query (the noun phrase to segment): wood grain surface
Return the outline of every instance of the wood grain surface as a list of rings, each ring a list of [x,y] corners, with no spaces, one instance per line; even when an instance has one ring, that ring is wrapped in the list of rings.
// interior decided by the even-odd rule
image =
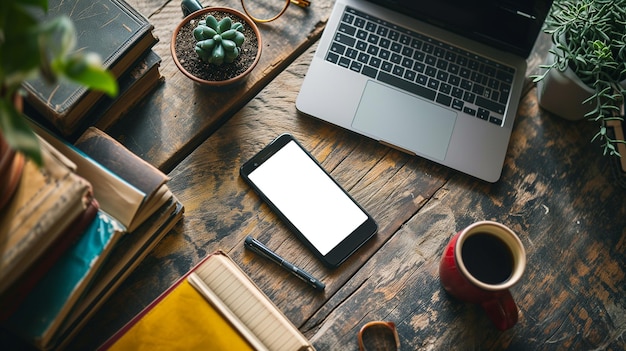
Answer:
[[[184,220],[176,227],[113,296],[81,334],[74,346],[96,345],[124,323],[203,257],[219,248],[228,252],[262,289],[311,340],[319,350],[357,350],[356,335],[360,327],[370,320],[390,320],[397,324],[403,350],[501,350],[625,349],[626,313],[625,255],[626,247],[626,208],[623,189],[613,185],[608,159],[601,157],[601,147],[589,143],[596,127],[588,122],[569,122],[545,113],[537,106],[535,89],[531,84],[520,106],[500,182],[489,184],[417,157],[413,157],[296,112],[294,102],[315,46],[289,66],[260,93],[170,172],[172,188],[187,208]],[[322,266],[284,226],[239,177],[238,166],[282,132],[292,132],[321,163],[377,220],[381,229],[374,238],[338,269],[330,270]],[[479,308],[450,298],[438,283],[438,267],[441,251],[454,233],[475,221],[486,219],[500,221],[516,231],[526,248],[529,263],[523,280],[511,290],[520,308],[520,322],[510,331],[498,332]],[[326,292],[319,293],[270,262],[243,249],[244,236],[253,235],[283,256],[327,283]]]

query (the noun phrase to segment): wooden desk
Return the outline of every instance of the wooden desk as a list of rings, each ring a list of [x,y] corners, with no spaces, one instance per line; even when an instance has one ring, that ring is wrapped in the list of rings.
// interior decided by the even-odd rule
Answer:
[[[180,134],[201,125],[210,136],[195,149],[191,145],[203,137],[196,135],[194,141],[147,147],[141,155],[171,172],[171,189],[186,206],[186,216],[105,304],[75,341],[72,349],[93,349],[205,256],[219,248],[227,251],[319,350],[357,350],[356,333],[363,324],[372,320],[390,320],[397,324],[403,350],[490,349],[548,350],[559,349],[626,349],[626,205],[623,189],[613,186],[607,159],[600,156],[601,148],[587,146],[596,127],[586,122],[570,123],[549,115],[538,109],[535,90],[531,86],[522,101],[505,162],[502,179],[496,184],[488,184],[417,157],[412,157],[296,112],[294,102],[313,52],[314,46],[292,63],[227,122],[217,128],[198,121],[203,118],[201,103],[209,94],[195,89],[188,108],[175,101],[174,107],[165,107],[178,87],[185,84],[165,63],[166,84],[147,104],[160,104],[162,109],[155,126],[142,131],[155,107],[145,106],[137,111],[138,121],[118,136],[135,150],[143,150],[140,140],[162,136],[169,141],[175,127]],[[338,269],[325,269],[241,180],[237,168],[281,132],[291,132],[378,221],[380,233]],[[441,252],[451,236],[466,225],[485,219],[500,221],[516,231],[527,249],[528,265],[523,281],[511,290],[520,308],[520,323],[510,331],[496,331],[479,308],[449,298],[439,284],[437,271]],[[323,280],[328,288],[321,294],[270,262],[243,249],[245,235],[257,237],[279,253]],[[194,150],[178,163],[160,155],[181,155],[176,149]],[[192,125],[176,125],[178,116]],[[171,2],[157,17],[171,10]]]

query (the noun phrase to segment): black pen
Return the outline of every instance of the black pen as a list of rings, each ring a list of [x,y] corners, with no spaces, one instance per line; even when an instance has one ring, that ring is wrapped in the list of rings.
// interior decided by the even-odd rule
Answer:
[[[307,283],[320,292],[325,289],[325,284],[315,278],[305,271],[290,263],[258,241],[250,236],[247,236],[244,243],[245,247],[267,258],[276,263]]]

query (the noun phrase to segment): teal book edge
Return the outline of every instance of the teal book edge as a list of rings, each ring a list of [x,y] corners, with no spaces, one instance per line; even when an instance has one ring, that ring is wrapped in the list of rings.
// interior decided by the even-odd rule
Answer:
[[[80,238],[55,264],[27,296],[15,313],[13,313],[7,322],[12,330],[30,342],[37,344],[54,332],[53,328],[61,323],[64,316],[61,314],[67,314],[72,305],[71,301],[76,300],[89,283],[89,279],[95,272],[106,258],[107,254],[125,229],[120,223],[102,211],[99,211],[95,219]]]

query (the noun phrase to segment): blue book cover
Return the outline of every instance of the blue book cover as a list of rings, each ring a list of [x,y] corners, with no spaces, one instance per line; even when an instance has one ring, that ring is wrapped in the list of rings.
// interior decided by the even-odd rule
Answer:
[[[116,242],[125,231],[124,226],[103,211],[99,211],[96,217],[84,233],[55,264],[49,271],[37,284],[20,305],[16,312],[12,314],[6,324],[17,333],[37,346],[46,344],[92,279]]]

